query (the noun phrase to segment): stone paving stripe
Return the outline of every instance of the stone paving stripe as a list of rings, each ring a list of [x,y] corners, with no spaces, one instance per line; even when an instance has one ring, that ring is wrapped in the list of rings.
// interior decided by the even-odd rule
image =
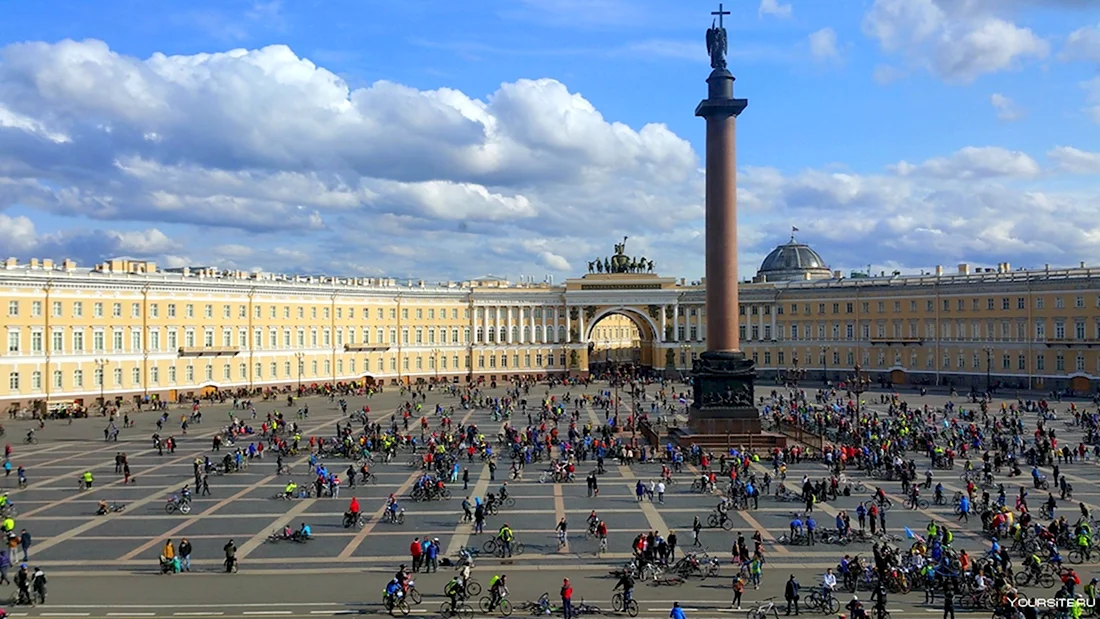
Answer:
[[[141,617],[156,616],[156,612],[109,612],[105,614],[110,617]]]
[[[561,484],[553,484],[553,494],[555,513],[555,535],[557,524],[565,517],[566,513],[564,502],[563,491]],[[567,534],[564,547],[556,551],[559,553],[569,553],[569,543]]]
[[[453,531],[444,556],[450,557],[456,556],[461,548],[468,545],[473,529],[473,523],[462,523],[460,516],[460,521]],[[490,483],[489,476],[488,465],[484,464],[476,482],[469,496],[474,497],[485,497]],[[527,510],[531,513],[543,513],[537,510]],[[510,514],[514,513],[519,514],[519,511],[509,511]]]
[[[267,610],[263,611],[245,611],[241,614],[246,615],[285,615],[292,614],[293,611],[287,610]]]
[[[654,505],[648,500],[637,501],[635,493],[635,501],[645,516],[651,529],[667,535],[670,529]],[[618,467],[620,474],[627,483],[627,487],[634,490],[637,478],[632,470],[628,466],[620,465]]]
[[[372,514],[370,519],[341,552],[338,556],[339,560],[350,558],[358,547],[365,540],[367,536],[380,521],[386,507],[384,503]],[[409,502],[404,496],[415,481],[421,474],[420,469],[416,469],[393,493],[402,503]],[[471,408],[462,418],[459,423],[460,427],[465,426],[476,410]],[[415,536],[415,532],[411,533]]]
[[[38,552],[69,540],[104,523],[117,518],[120,514],[109,514],[86,522],[69,530],[62,534],[36,545]],[[136,509],[160,499],[179,485],[178,479],[174,484],[161,487],[158,491],[140,499],[127,503],[127,508],[131,513]],[[204,449],[200,448],[199,452],[190,452],[153,467],[149,470],[156,470],[183,462],[193,461]],[[302,436],[307,436],[324,428],[343,421],[343,416],[320,424],[304,431]],[[53,502],[53,506],[66,503],[81,495],[77,493]],[[99,488],[114,486],[124,480],[120,478]],[[37,511],[48,509],[49,505],[22,515],[24,519]],[[302,459],[308,459],[308,455],[304,455]],[[93,487],[92,492],[97,490]],[[218,433],[214,432],[211,436]]]
[[[313,498],[297,499],[295,505],[285,513],[269,523],[267,527],[262,529],[250,538],[238,548],[238,558],[242,559],[246,557],[253,551],[265,542],[269,532],[281,529],[312,506],[319,499]]]
[[[172,616],[219,616],[224,615],[224,612],[175,612]]]

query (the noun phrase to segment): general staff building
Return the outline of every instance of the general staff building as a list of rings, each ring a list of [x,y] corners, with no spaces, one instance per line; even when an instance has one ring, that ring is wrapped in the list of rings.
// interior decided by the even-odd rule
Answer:
[[[705,282],[690,283],[637,268],[627,272],[593,272],[561,282],[510,282],[493,277],[441,284],[383,279],[296,276],[190,268],[159,270],[155,264],[118,259],[84,269],[69,261],[7,259],[0,267],[0,309],[6,346],[0,351],[0,405],[6,410],[140,398],[176,400],[220,390],[234,392],[364,381],[389,384],[587,373],[606,360],[597,340],[613,332],[611,347],[631,347],[635,367],[674,373],[687,371],[706,343]],[[951,385],[963,390],[987,386],[1090,392],[1100,371],[1100,268],[1014,270],[1007,264],[981,269],[964,265],[923,275],[841,273],[830,271],[815,250],[793,239],[768,255],[754,279],[740,286],[741,340],[763,379],[843,380],[859,364],[862,375],[877,383]]]

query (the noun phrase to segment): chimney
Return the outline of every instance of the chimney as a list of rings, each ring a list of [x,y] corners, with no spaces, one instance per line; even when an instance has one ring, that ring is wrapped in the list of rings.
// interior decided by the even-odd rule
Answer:
[[[1050,270],[1050,266],[1048,262],[1046,265],[1045,263],[1044,270],[1045,272],[1049,272]]]
[[[67,259],[62,260],[62,269],[66,271],[71,271],[75,270],[76,266],[75,260]]]
[[[679,284],[680,286],[684,286],[686,283],[686,278],[681,278]]]
[[[935,269],[935,275],[938,277],[943,275],[943,268],[941,265],[937,265]]]
[[[1011,270],[1011,266],[1009,262],[1005,262],[1004,265],[1004,272],[1008,274]]]
[[[961,275],[969,275],[970,269],[968,264],[963,263],[958,265],[958,273]]]
[[[833,278],[837,280],[843,279],[842,278],[842,273],[840,270],[837,270],[833,271]]]
[[[1085,261],[1081,261],[1080,264],[1080,268],[1084,269],[1085,267],[1086,269],[1086,265]]]
[[[31,258],[29,264],[30,267],[36,269],[39,267],[39,260],[36,258]]]
[[[5,260],[5,268],[11,269],[18,266],[18,261],[15,257],[10,257]]]
[[[51,270],[54,268],[53,259],[42,259],[42,268],[46,270]]]

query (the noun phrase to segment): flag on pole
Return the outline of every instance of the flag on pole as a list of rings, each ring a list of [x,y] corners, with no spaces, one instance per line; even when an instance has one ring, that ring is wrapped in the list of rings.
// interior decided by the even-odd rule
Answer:
[[[792,232],[798,232],[799,230],[799,228],[792,226]]]

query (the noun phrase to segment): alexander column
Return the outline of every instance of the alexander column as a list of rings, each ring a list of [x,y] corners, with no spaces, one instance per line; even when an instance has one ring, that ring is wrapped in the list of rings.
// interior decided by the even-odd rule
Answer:
[[[708,78],[708,97],[698,104],[695,115],[706,119],[706,194],[705,229],[707,349],[695,363],[693,370],[694,403],[690,414],[692,431],[699,433],[755,434],[760,432],[760,417],[753,405],[754,363],[740,351],[739,340],[735,120],[747,106],[748,100],[733,98],[734,78],[726,66],[727,37],[722,18],[729,14],[720,3],[718,11],[711,13],[718,18],[707,31],[706,40],[712,71]]]

